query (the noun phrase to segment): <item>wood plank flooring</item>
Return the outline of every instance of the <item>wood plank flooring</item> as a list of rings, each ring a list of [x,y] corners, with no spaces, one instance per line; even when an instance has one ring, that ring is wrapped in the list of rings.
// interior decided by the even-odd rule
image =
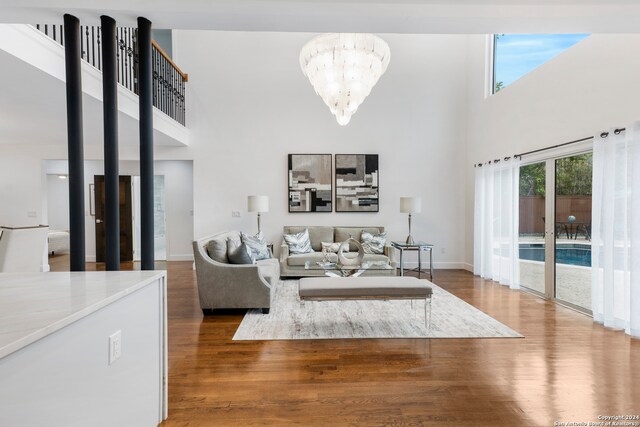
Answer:
[[[460,270],[437,270],[434,282],[524,335],[525,339],[431,339],[282,341],[231,341],[232,337],[243,316],[243,311],[226,311],[203,317],[198,305],[195,275],[190,262],[158,263],[157,268],[169,268],[169,419],[161,426],[287,426],[553,426],[555,422],[596,422],[599,415],[640,414],[640,341],[593,323],[591,318],[523,292],[514,291]],[[52,269],[63,270],[68,267],[63,257],[51,262]],[[137,263],[122,268],[137,268]]]

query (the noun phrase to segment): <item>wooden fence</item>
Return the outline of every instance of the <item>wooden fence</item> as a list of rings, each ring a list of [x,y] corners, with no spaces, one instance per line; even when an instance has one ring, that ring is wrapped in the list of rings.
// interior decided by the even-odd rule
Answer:
[[[520,234],[544,234],[545,200],[545,196],[520,196],[519,207],[519,230]],[[556,222],[566,222],[571,215],[576,217],[576,222],[591,223],[591,208],[592,200],[591,196],[556,196]]]

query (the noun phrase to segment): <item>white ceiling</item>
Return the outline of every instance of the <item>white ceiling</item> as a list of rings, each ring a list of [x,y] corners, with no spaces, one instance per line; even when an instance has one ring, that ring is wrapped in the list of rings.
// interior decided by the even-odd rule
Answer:
[[[122,25],[134,26],[136,16],[145,16],[153,22],[155,28],[311,32],[342,31],[387,33],[551,33],[566,32],[603,33],[640,33],[640,0],[387,0],[314,0],[109,0],[0,0],[0,22],[37,23],[61,23],[63,13],[76,14],[84,25],[97,25],[101,14],[111,15]],[[3,52],[0,56],[3,77],[0,81],[0,130],[3,142],[37,143],[43,141],[65,143],[66,137],[64,83]],[[102,141],[102,110],[100,101],[85,95],[85,141],[89,143]],[[135,143],[134,137],[137,133],[137,122],[120,113],[120,127],[122,136],[121,143]],[[23,85],[14,85],[14,81],[30,81],[27,91]],[[24,118],[32,118],[31,126],[25,127]],[[164,136],[157,134],[159,142]]]
[[[386,0],[121,0],[0,0],[0,23],[61,23],[63,13],[71,13],[79,17],[84,24],[96,25],[101,14],[111,15],[121,26],[133,26],[137,16],[144,16],[151,20],[155,28],[264,31],[326,32],[429,33],[452,33],[463,34],[486,33],[613,33],[640,32],[640,0]]]

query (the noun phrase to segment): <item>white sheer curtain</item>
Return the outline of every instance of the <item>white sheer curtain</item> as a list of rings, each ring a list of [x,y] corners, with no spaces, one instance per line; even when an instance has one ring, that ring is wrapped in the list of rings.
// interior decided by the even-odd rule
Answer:
[[[608,327],[623,328],[627,334],[640,337],[640,122],[636,122],[625,131],[616,135],[613,128],[605,139],[597,135],[594,139],[593,163],[592,234],[592,308],[594,320]]]
[[[484,278],[491,279],[514,289],[519,289],[519,257],[518,234],[519,204],[519,160],[512,158],[497,163],[487,164],[476,168],[475,185],[474,238],[474,274],[479,275]]]

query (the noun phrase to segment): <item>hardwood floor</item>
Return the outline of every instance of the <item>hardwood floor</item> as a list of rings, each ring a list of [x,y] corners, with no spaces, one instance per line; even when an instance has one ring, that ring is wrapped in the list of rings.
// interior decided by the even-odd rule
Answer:
[[[523,292],[514,291],[460,270],[437,270],[434,282],[524,335],[524,339],[431,339],[280,341],[231,341],[232,337],[243,316],[243,311],[218,312],[203,318],[198,305],[195,275],[190,262],[168,262],[169,279],[169,418],[162,426],[205,426],[290,425],[313,426],[553,426],[555,422],[597,422],[599,415],[640,414],[640,341],[593,323],[591,318]],[[65,270],[63,259],[51,263],[54,269]]]

